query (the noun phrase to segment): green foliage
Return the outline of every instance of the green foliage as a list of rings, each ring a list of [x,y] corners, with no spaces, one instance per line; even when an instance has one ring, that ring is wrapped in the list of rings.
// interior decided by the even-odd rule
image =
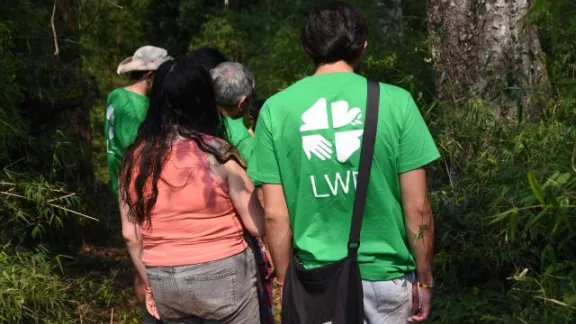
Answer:
[[[539,31],[540,41],[544,50],[548,55],[547,59],[548,65],[548,73],[556,91],[560,91],[565,95],[567,100],[573,100],[574,91],[576,82],[575,76],[576,70],[576,46],[573,41],[576,36],[576,19],[574,19],[576,12],[576,5],[573,1],[563,0],[554,1],[546,0],[536,0],[531,8],[530,12],[526,20],[526,26],[536,26]]]
[[[59,40],[61,53],[59,57],[54,55],[54,41],[49,29],[51,7],[44,7],[28,1],[0,5],[0,86],[3,90],[0,96],[0,219],[2,223],[0,230],[0,323],[74,323],[83,322],[76,313],[81,305],[91,305],[94,309],[87,315],[96,323],[107,322],[106,312],[102,310],[117,293],[112,285],[114,277],[105,278],[89,275],[79,280],[64,274],[70,271],[62,262],[68,258],[61,255],[62,246],[79,242],[84,224],[94,227],[95,219],[87,215],[85,202],[81,198],[87,181],[78,172],[85,160],[85,152],[76,137],[71,135],[77,125],[70,125],[73,120],[67,120],[71,115],[63,111],[89,97],[85,71],[77,68],[79,61],[69,56],[77,42],[67,38],[69,33],[58,20]]]
[[[302,49],[294,45],[299,43],[299,33],[293,29],[285,26],[280,28],[263,46],[259,55],[253,55],[251,60],[249,61],[251,69],[254,71],[256,79],[258,91],[268,96],[273,94],[287,87],[297,80],[302,78],[308,74],[311,70],[310,63],[306,61]]]
[[[533,257],[540,262],[521,271],[511,278],[515,281],[513,297],[526,304],[521,307],[514,308],[514,315],[522,318],[529,322],[571,322],[575,320],[576,300],[576,287],[574,279],[576,275],[576,254],[574,250],[574,239],[576,235],[576,177],[573,169],[568,172],[554,172],[542,183],[533,172],[528,173],[529,189],[522,192],[521,207],[516,207],[494,217],[494,221],[502,223],[508,232],[517,232],[524,242],[532,245],[532,253],[537,254]]]
[[[51,133],[46,132],[43,137],[34,137],[31,121],[24,118],[20,109],[22,102],[30,98],[30,88],[25,88],[38,80],[33,81],[16,77],[25,74],[25,58],[18,56],[17,48],[10,38],[12,33],[4,24],[0,23],[0,57],[5,64],[1,65],[3,70],[0,74],[0,85],[4,90],[0,96],[2,104],[0,108],[0,167],[0,213],[4,223],[0,231],[0,243],[12,242],[20,244],[32,238],[32,241],[58,237],[55,232],[62,228],[66,219],[75,224],[70,215],[79,216],[78,210],[82,208],[77,197],[70,193],[65,182],[74,178],[68,173],[76,167],[82,153],[64,133],[58,130]],[[41,97],[49,93],[42,92],[33,96]]]
[[[572,196],[574,171],[572,167],[574,138],[571,123],[553,116],[534,124],[509,125],[499,121],[493,108],[473,99],[463,110],[446,112],[450,107],[434,106],[427,117],[432,123],[443,158],[432,174],[435,189],[432,193],[437,221],[437,243],[439,252],[436,258],[437,273],[446,290],[446,297],[440,293],[435,315],[438,322],[449,323],[457,317],[458,322],[471,323],[480,318],[487,322],[497,322],[506,317],[506,322],[541,323],[565,323],[573,319],[569,301],[573,299],[574,289],[568,283],[574,279],[574,272],[566,271],[574,266],[574,218]],[[469,293],[452,296],[449,291],[463,289]],[[558,268],[549,268],[550,262],[558,262]],[[566,116],[572,113],[557,111],[559,116]],[[547,175],[548,180],[543,183],[538,180]],[[570,110],[571,106],[565,105],[561,109]],[[520,275],[526,268],[528,272]]]
[[[0,141],[0,152],[4,152],[13,148],[17,145],[15,140],[23,133],[27,132],[27,126],[17,115],[16,105],[22,100],[22,94],[21,90],[15,82],[16,74],[22,67],[23,62],[10,53],[10,48],[14,45],[10,40],[10,29],[0,20],[0,60],[2,63],[0,66],[0,86],[3,90],[0,94],[0,137],[3,141]]]
[[[64,282],[53,273],[55,269],[48,260],[43,250],[36,253],[26,253],[14,254],[14,251],[7,251],[3,249],[0,253],[0,267],[2,271],[0,278],[0,288],[3,292],[0,296],[0,321],[8,323],[33,322],[40,323],[47,323],[52,321],[61,322],[72,317],[66,313],[68,303],[65,292],[67,288]]]
[[[51,257],[48,250],[41,246],[29,251],[18,251],[5,246],[0,249],[0,310],[0,323],[104,323],[111,322],[110,317],[114,316],[114,322],[125,323],[134,323],[133,319],[137,318],[137,308],[129,304],[121,298],[119,290],[115,283],[118,279],[114,272],[108,276],[104,276],[93,273],[77,278],[62,275],[63,268],[62,263],[68,258],[61,256]],[[127,312],[121,309],[127,306],[131,306]],[[131,289],[121,294],[132,294]],[[120,309],[114,315],[113,308]]]
[[[242,41],[245,37],[240,33],[230,24],[226,18],[222,17],[212,17],[208,16],[206,22],[202,25],[201,32],[193,39],[188,47],[188,51],[192,51],[197,48],[202,47],[212,47],[217,48],[225,54],[230,60],[237,61],[245,61],[245,50]]]

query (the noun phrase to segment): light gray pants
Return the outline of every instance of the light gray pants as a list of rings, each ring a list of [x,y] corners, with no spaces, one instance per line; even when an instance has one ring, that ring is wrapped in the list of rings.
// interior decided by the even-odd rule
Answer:
[[[185,266],[171,267],[147,267],[146,269],[156,304],[157,309],[165,323],[172,324],[210,324],[214,323],[259,324],[259,306],[257,294],[257,271],[253,253],[249,248],[239,254],[222,260]]]
[[[406,324],[408,317],[412,315],[412,283],[414,280],[414,274],[408,274],[403,277],[388,281],[378,281],[374,282],[368,281],[363,281],[365,320],[365,324]]]

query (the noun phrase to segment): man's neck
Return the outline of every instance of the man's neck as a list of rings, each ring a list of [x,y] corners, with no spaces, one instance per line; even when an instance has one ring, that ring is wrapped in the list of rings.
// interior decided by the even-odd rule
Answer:
[[[237,119],[242,117],[245,112],[244,112],[238,108],[226,108],[219,106],[217,106],[217,108],[220,114],[226,117],[232,118],[233,119]]]
[[[146,81],[141,81],[134,83],[123,88],[126,90],[142,95],[146,95],[147,93],[147,86]]]
[[[354,68],[346,62],[344,61],[338,61],[336,62],[327,64],[323,64],[318,66],[315,73],[316,75],[321,74],[339,72],[353,72]]]
[[[219,106],[217,107],[220,114],[227,117],[230,117],[230,115],[227,111],[227,110]]]

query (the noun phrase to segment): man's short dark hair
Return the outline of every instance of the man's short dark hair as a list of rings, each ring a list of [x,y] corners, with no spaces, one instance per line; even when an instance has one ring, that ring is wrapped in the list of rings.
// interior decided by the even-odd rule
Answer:
[[[208,47],[199,48],[188,54],[190,58],[197,62],[209,71],[219,65],[220,63],[227,62],[228,60],[223,53],[214,48]]]
[[[362,53],[365,41],[367,40],[367,26],[364,19],[357,9],[346,3],[335,1],[313,7],[309,13],[306,24],[301,35],[301,41],[305,51],[309,57],[313,60],[316,65],[332,63],[342,60],[352,65],[356,64]]]

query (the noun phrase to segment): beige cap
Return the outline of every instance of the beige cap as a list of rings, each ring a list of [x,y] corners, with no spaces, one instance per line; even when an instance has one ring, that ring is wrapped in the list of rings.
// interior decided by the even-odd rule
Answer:
[[[117,72],[119,74],[135,71],[153,71],[157,69],[161,64],[168,60],[172,59],[168,54],[166,50],[162,48],[151,46],[144,46],[135,51],[133,56],[130,57],[121,62],[118,67]]]

